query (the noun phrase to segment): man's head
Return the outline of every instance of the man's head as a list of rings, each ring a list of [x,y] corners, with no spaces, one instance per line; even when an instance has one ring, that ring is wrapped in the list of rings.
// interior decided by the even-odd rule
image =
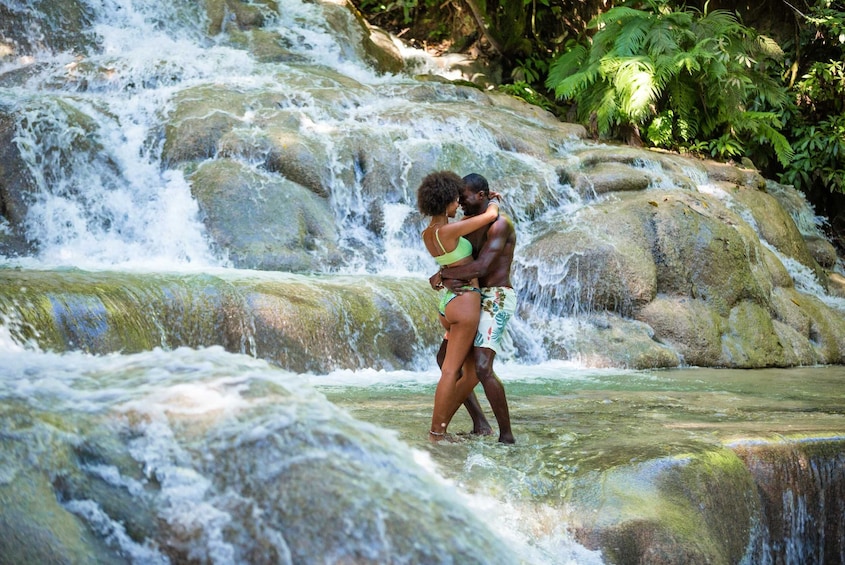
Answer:
[[[476,173],[471,173],[463,177],[463,187],[460,193],[459,203],[465,215],[472,216],[482,213],[486,209],[489,202],[489,185],[486,178]]]

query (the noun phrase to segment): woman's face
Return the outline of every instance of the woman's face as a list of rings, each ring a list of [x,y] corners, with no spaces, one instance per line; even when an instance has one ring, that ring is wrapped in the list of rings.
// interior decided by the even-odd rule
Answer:
[[[459,200],[456,196],[455,200],[448,205],[446,211],[447,217],[454,218],[459,207]]]

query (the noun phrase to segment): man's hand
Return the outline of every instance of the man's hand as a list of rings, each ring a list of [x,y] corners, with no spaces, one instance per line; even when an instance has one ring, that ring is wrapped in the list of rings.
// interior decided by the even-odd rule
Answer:
[[[440,271],[439,271],[433,275],[429,278],[430,285],[432,289],[437,290],[444,288],[442,277]]]
[[[450,290],[457,295],[463,294],[467,289],[466,287],[470,286],[469,281],[461,279],[446,278],[442,278],[441,281],[442,286]]]

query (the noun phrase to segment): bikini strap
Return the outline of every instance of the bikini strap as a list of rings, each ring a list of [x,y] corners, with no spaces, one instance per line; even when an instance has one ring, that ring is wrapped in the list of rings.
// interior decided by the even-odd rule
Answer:
[[[439,228],[435,230],[435,237],[443,252],[446,253],[447,253],[444,246],[442,244],[440,239],[439,238]]]

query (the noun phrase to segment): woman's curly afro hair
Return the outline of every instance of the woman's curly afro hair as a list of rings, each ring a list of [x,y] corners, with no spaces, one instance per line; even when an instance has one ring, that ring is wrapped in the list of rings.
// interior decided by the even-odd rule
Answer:
[[[427,175],[422,181],[417,191],[418,208],[421,213],[428,216],[436,216],[444,213],[449,204],[457,200],[464,184],[462,178],[450,171],[439,171]]]

